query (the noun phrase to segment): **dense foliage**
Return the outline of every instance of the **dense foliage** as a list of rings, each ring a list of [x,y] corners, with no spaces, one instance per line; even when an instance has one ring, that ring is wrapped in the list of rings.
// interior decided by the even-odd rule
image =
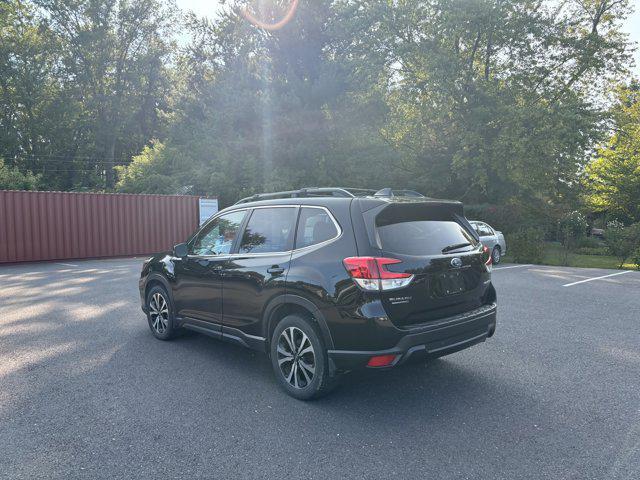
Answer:
[[[0,157],[0,190],[36,190],[40,182],[40,177],[29,172],[25,173],[20,172],[18,168],[6,166],[4,162]]]
[[[617,90],[618,101],[612,111],[614,122],[614,132],[606,146],[598,150],[598,158],[587,166],[586,184],[587,188],[587,203],[594,211],[604,211],[614,215],[621,220],[631,222],[640,222],[640,85],[636,82],[626,87]]]
[[[129,192],[195,193],[221,196],[223,204],[257,191],[319,185],[366,187],[400,186],[476,204],[508,205],[518,212],[535,205],[544,221],[555,208],[580,204],[584,171],[592,151],[609,135],[610,115],[601,102],[612,83],[624,78],[631,48],[619,27],[631,8],[627,0],[568,0],[563,2],[532,0],[301,0],[292,21],[279,30],[265,30],[250,23],[241,12],[257,2],[229,1],[215,21],[178,14],[169,0],[6,0],[0,4],[0,152],[9,167],[41,174],[41,189],[116,189]],[[289,1],[273,1],[252,12],[263,19],[279,18]],[[617,201],[594,197],[593,201],[606,208]]]
[[[535,228],[526,228],[513,234],[508,237],[509,245],[509,250],[513,252],[513,258],[515,262],[522,263],[541,263],[544,255],[544,237],[543,232]]]
[[[605,241],[610,252],[614,256],[618,259],[621,269],[626,260],[633,256],[637,257],[638,252],[640,249],[640,223],[636,223],[626,227],[620,222],[614,221],[609,223],[608,227],[605,234]],[[640,267],[640,262],[637,262],[638,258],[634,258],[634,263]]]
[[[113,165],[128,163],[154,136],[160,135],[160,117],[166,108],[170,92],[170,56],[175,46],[171,41],[174,16],[169,2],[153,0],[118,1],[114,0],[4,0],[0,6],[0,154],[10,166],[42,174],[41,187],[47,189],[110,189],[115,182]]]

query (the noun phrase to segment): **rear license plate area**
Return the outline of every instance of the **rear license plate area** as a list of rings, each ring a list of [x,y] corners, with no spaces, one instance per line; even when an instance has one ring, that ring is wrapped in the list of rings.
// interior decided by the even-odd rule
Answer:
[[[433,281],[433,294],[438,297],[442,297],[451,295],[455,295],[463,292],[467,289],[463,272],[459,271],[451,271],[438,274]]]

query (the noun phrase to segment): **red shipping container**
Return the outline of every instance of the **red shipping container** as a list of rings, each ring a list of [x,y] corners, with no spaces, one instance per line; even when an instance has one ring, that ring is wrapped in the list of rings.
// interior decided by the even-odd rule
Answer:
[[[199,196],[84,193],[64,192],[0,191],[0,263],[106,257],[145,255],[170,249],[173,245],[185,241],[199,226]]]

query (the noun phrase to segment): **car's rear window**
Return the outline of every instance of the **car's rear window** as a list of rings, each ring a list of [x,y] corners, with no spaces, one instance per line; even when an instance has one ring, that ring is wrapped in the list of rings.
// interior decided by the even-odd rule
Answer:
[[[377,232],[381,246],[384,252],[418,256],[429,255],[441,255],[444,248],[460,245],[460,251],[471,248],[478,244],[472,235],[461,225],[455,221],[437,220],[418,220],[387,224],[382,226],[377,226]],[[464,244],[471,244],[466,247],[461,246]]]

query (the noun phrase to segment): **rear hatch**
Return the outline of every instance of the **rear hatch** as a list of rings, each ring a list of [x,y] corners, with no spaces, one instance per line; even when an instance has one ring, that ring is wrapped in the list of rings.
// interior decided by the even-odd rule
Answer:
[[[374,223],[369,230],[375,237],[374,243],[384,257],[400,260],[400,263],[388,264],[386,268],[393,272],[414,274],[414,279],[405,287],[380,292],[384,307],[391,321],[398,327],[403,327],[431,322],[477,308],[482,305],[489,274],[486,264],[486,256],[476,234],[463,216],[461,204],[457,202],[435,201],[394,202],[375,212],[375,217],[367,220]]]

